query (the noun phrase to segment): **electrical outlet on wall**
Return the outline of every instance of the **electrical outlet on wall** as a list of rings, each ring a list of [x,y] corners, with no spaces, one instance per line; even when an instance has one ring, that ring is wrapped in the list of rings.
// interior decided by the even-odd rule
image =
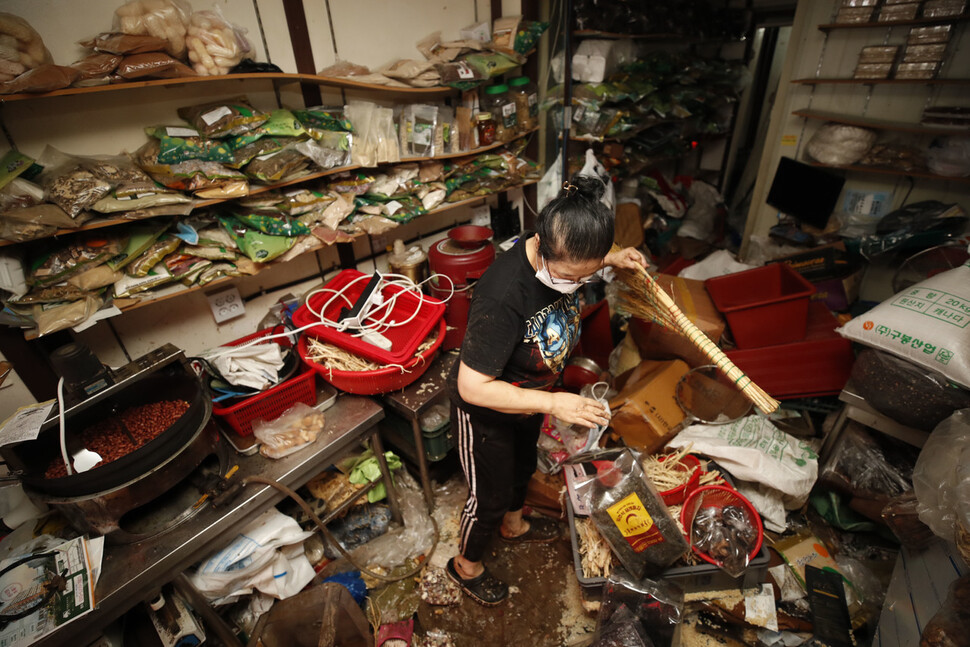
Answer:
[[[245,305],[236,287],[229,287],[218,292],[212,293],[206,295],[211,310],[216,323],[220,324],[245,314]]]

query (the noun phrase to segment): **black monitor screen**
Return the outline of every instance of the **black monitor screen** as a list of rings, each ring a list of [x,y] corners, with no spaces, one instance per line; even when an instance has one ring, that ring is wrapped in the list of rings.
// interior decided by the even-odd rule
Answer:
[[[786,214],[793,216],[802,222],[819,229],[824,229],[835,207],[840,193],[845,182],[844,178],[822,169],[798,162],[790,158],[781,157],[766,200],[769,205]]]

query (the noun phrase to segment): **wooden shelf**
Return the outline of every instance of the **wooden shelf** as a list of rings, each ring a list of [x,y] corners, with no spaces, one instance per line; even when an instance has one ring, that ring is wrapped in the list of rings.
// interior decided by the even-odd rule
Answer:
[[[926,125],[877,119],[860,116],[855,116],[805,109],[793,111],[791,114],[810,119],[823,120],[848,125],[907,133],[938,135],[958,135],[970,132],[970,127],[963,127],[957,126],[951,127]]]
[[[201,290],[207,290],[225,283],[247,276],[255,276],[262,272],[278,265],[278,263],[272,262],[262,266],[259,271],[251,275],[222,277],[202,286],[181,287],[173,285],[161,288],[161,294],[148,298],[145,292],[146,298],[142,298],[138,302],[119,309],[124,313],[155,303]],[[444,212],[481,201],[492,195],[506,192],[538,183],[539,180],[529,180],[494,193],[470,198],[452,203],[444,203],[420,216],[421,217]],[[319,246],[305,252],[300,256],[318,251],[327,246],[321,242]]]
[[[970,85],[970,78],[948,78],[926,79],[865,79],[843,78],[804,78],[792,80],[792,84],[814,85],[827,84],[860,85],[892,84],[899,85]]]
[[[818,25],[818,30],[825,31],[841,29],[888,28],[898,26],[925,26],[952,23],[970,20],[970,14],[962,14],[954,16],[923,18],[901,21],[882,21],[858,23],[831,23]]]
[[[135,81],[97,86],[66,88],[45,93],[27,93],[0,95],[0,103],[5,102],[44,99],[55,97],[97,94],[148,88],[203,84],[210,84],[235,81],[269,81],[278,86],[296,83],[307,83],[342,89],[373,91],[396,96],[405,95],[427,97],[443,97],[458,91],[450,87],[442,86],[423,88],[397,87],[357,82],[347,78],[329,77],[309,74],[287,73],[252,73],[214,76],[183,77],[171,79],[156,79],[144,81]]]
[[[310,173],[271,185],[251,185],[248,195],[235,197],[194,201],[192,205],[193,210],[204,208],[307,182],[343,172],[366,168],[359,165],[350,165]],[[508,142],[497,142],[491,145],[465,151],[438,156],[402,158],[399,162],[393,162],[388,164],[409,163],[466,157],[476,155],[499,148],[520,138],[528,136],[536,132],[538,127],[517,135]],[[136,222],[143,219],[134,219],[116,216],[94,219],[77,228],[58,230],[51,235],[32,240],[47,238]],[[0,247],[27,243],[32,241],[19,242],[0,240]],[[159,215],[151,218],[169,217],[173,216]]]
[[[827,168],[844,170],[849,172],[862,173],[908,177],[941,181],[954,182],[970,185],[970,176],[966,177],[961,177],[945,176],[932,173],[928,171],[908,171],[885,167],[850,165],[829,165],[813,162],[810,165],[822,168]]]

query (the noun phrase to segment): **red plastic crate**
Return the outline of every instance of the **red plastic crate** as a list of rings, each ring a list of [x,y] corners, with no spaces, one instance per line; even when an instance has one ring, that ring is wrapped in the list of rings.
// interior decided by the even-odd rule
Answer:
[[[414,315],[413,319],[407,325],[389,328],[383,335],[391,342],[391,350],[385,350],[352,335],[321,324],[308,328],[305,332],[313,337],[332,344],[365,358],[381,364],[403,364],[410,360],[420,344],[441,320],[445,310],[445,303],[426,295],[422,302],[414,293],[407,292],[398,298],[392,311],[392,320],[403,321]],[[322,314],[330,320],[336,321],[342,309],[351,306],[364,291],[370,276],[354,269],[346,269],[337,274],[323,287],[329,290],[342,291],[347,300],[334,299]],[[299,329],[319,321],[305,303],[293,313],[293,322]],[[316,312],[334,296],[331,292],[322,292],[311,296],[309,306]],[[391,286],[383,289],[382,294],[386,297],[402,292],[403,288]]]
[[[840,393],[849,377],[855,359],[850,340],[841,337],[835,330],[839,324],[823,302],[812,302],[809,307],[806,338],[802,341],[765,348],[729,351],[725,354],[759,386],[776,399],[786,399],[832,395]]]
[[[273,420],[281,415],[294,404],[302,402],[310,406],[315,405],[317,398],[314,369],[306,365],[301,358],[300,363],[306,370],[283,382],[267,390],[252,396],[226,408],[213,404],[213,413],[218,416],[240,436],[248,436],[252,434],[252,423],[258,420]],[[227,346],[237,346],[259,338],[268,336],[276,332],[284,332],[282,326],[274,329],[265,329],[229,343]],[[288,348],[292,346],[288,338],[282,337],[272,341]]]
[[[774,263],[765,266],[706,280],[705,285],[715,306],[725,317],[738,349],[758,348],[798,341],[806,336],[809,299],[815,291],[815,287],[785,263]]]

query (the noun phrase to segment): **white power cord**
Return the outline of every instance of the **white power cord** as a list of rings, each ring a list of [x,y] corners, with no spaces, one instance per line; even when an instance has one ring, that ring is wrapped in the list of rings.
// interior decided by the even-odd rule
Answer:
[[[453,280],[447,275],[436,273],[417,284],[404,275],[390,273],[382,274],[378,273],[382,280],[374,291],[382,295],[380,302],[373,300],[369,303],[370,307],[360,313],[357,319],[363,325],[354,336],[363,337],[369,334],[381,334],[391,328],[407,325],[416,317],[428,298],[420,291],[420,287],[430,281],[442,278],[447,280],[451,287],[448,296],[437,300],[446,303],[452,298],[456,291]],[[343,332],[347,326],[341,322],[327,318],[323,314],[329,305],[339,299],[349,306],[355,305],[345,293],[350,287],[363,280],[370,281],[373,275],[363,274],[338,290],[322,287],[308,293],[304,299],[307,309],[319,320],[296,329],[259,338],[238,346],[225,347],[214,353],[203,355],[208,359],[213,358],[274,339],[285,337],[289,338],[301,332],[322,325]],[[418,299],[418,305],[413,313],[403,321],[389,321],[396,300],[406,293],[414,294]],[[314,295],[327,292],[334,293],[317,311],[310,307],[310,300]],[[383,296],[383,288],[397,286],[403,288],[395,294],[387,297]],[[380,311],[385,308],[387,309],[381,316]]]
[[[66,438],[64,412],[63,395],[64,378],[62,376],[57,383],[57,394],[59,418],[59,434],[61,454],[66,466],[68,476],[73,474],[71,463],[66,446]]]

